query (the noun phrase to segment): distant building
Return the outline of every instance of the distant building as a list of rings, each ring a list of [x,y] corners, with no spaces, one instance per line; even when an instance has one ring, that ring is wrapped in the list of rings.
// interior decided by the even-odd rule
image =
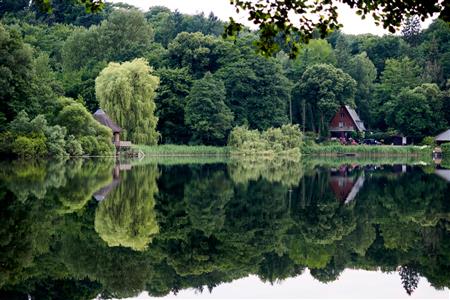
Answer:
[[[366,131],[364,124],[354,109],[347,105],[342,106],[332,119],[329,125],[329,129],[332,137],[336,137],[339,138],[343,137],[345,138],[349,137],[350,133],[355,132],[362,132]]]
[[[112,121],[108,115],[102,109],[98,109],[93,115],[94,118],[101,124],[111,129],[113,133],[113,138],[112,142],[116,147],[117,151],[121,148],[126,148],[131,147],[131,142],[125,141],[120,141],[120,134],[122,130],[116,123]]]
[[[450,143],[450,129],[449,129],[444,132],[443,132],[435,137],[435,140],[438,145],[445,143]]]

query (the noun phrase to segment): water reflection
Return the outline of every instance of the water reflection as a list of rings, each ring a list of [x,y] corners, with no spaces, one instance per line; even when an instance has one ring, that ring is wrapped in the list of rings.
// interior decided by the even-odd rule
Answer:
[[[96,195],[96,199],[102,199],[96,210],[95,217],[95,230],[99,235],[110,247],[117,246],[129,247],[135,250],[140,251],[144,250],[151,243],[153,236],[159,232],[159,229],[154,209],[155,203],[154,196],[158,190],[156,182],[158,175],[157,165],[150,165],[146,166],[135,166],[132,170],[124,171],[119,175],[120,166],[114,167],[114,179],[111,183],[97,191]]]
[[[227,164],[162,164],[135,162],[118,164],[113,160],[71,160],[67,161],[26,163],[22,162],[2,163],[0,168],[0,298],[21,299],[29,294],[36,298],[94,299],[99,294],[102,298],[135,296],[144,290],[157,297],[186,288],[211,289],[223,283],[254,274],[263,281],[274,282],[300,275],[308,268],[313,277],[323,282],[336,281],[346,268],[399,272],[406,293],[413,293],[422,275],[437,289],[450,286],[450,184],[426,167],[383,166],[346,162],[325,167],[309,162],[280,162],[264,163],[232,161]]]

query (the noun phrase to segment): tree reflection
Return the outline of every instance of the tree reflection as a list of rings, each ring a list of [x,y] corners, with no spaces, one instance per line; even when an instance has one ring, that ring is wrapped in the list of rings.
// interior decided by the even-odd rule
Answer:
[[[413,293],[421,276],[425,276],[435,288],[450,287],[450,185],[432,173],[416,168],[398,173],[396,167],[348,166],[329,168],[319,167],[309,168],[304,165],[252,166],[235,161],[228,165],[177,165],[171,166],[135,165],[129,170],[114,174],[114,161],[88,161],[45,163],[5,165],[0,174],[0,293],[28,293],[34,296],[47,295],[51,298],[79,299],[99,295],[104,298],[133,297],[144,290],[157,297],[186,288],[209,290],[223,283],[254,274],[264,281],[272,283],[296,276],[309,269],[313,277],[323,282],[335,281],[346,268],[399,272],[406,293]],[[365,179],[352,201],[342,201],[342,193],[338,190],[340,177],[355,184],[362,175]],[[108,193],[98,193],[104,187],[108,187]],[[105,196],[95,200],[92,194]]]
[[[140,251],[146,249],[148,244],[151,243],[153,236],[159,232],[159,228],[154,209],[155,203],[154,195],[158,190],[156,182],[158,175],[157,165],[148,165],[146,166],[136,166],[132,170],[122,173],[120,182],[117,187],[110,192],[107,198],[100,203],[96,211],[95,222],[95,229],[103,240],[110,246],[120,246],[129,247],[135,250]]]

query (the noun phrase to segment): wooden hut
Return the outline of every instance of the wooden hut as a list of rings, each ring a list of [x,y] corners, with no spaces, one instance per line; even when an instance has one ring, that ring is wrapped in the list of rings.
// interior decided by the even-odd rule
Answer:
[[[329,125],[330,131],[332,137],[345,138],[350,137],[350,132],[364,132],[366,129],[358,114],[354,109],[347,105],[342,106],[332,119]]]
[[[131,147],[131,142],[127,141],[121,141],[120,138],[120,134],[122,130],[116,123],[112,121],[108,115],[102,109],[98,109],[93,115],[94,118],[101,124],[111,129],[113,133],[113,138],[112,142],[116,147],[117,150],[120,150],[122,148],[127,148]]]
[[[115,144],[120,142],[120,133],[122,130],[116,123],[112,121],[108,115],[101,109],[98,109],[93,115],[96,120],[101,124],[111,129],[113,133],[113,143]]]
[[[440,145],[444,143],[450,143],[450,129],[449,129],[444,132],[443,132],[435,137],[435,140],[438,145]]]

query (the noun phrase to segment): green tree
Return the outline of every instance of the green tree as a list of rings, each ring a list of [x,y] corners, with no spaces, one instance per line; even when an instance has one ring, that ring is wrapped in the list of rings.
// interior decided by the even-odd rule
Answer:
[[[110,117],[124,129],[122,133],[125,139],[129,138],[133,143],[153,145],[157,144],[159,138],[159,134],[156,130],[158,119],[154,114],[155,110],[155,91],[159,84],[159,78],[153,75],[153,71],[145,59],[137,59],[122,64],[116,63],[110,63],[100,74],[96,81],[96,94],[101,107],[108,113]]]
[[[318,39],[313,39],[307,44],[301,46],[299,52],[298,57],[294,60],[289,62],[290,65],[287,70],[288,76],[291,80],[296,81],[301,77],[306,69],[310,66],[315,64],[326,63],[332,65],[336,65],[336,56],[331,46],[326,40]]]
[[[214,76],[218,77],[224,82],[226,90],[226,104],[233,111],[235,118],[234,125],[247,125],[253,129],[265,130],[271,127],[278,127],[289,122],[289,110],[291,83],[284,75],[280,65],[273,59],[268,60],[263,58],[252,55],[228,64],[219,70]]]
[[[392,59],[386,60],[386,66],[381,75],[380,83],[376,85],[373,104],[371,108],[373,116],[372,118],[374,127],[379,128],[386,129],[384,123],[385,113],[388,109],[383,105],[395,99],[403,89],[411,89],[417,86],[421,83],[420,72],[421,72],[420,67],[415,64],[415,62],[408,58],[404,58],[400,60]]]
[[[2,103],[0,110],[0,131],[4,130],[6,121],[11,121],[19,111],[23,110],[36,112],[38,103],[26,103],[30,95],[29,84],[32,79],[33,71],[32,51],[30,45],[24,44],[17,31],[10,31],[2,24],[0,24],[0,51],[2,54],[0,60],[0,91],[0,103]]]
[[[224,63],[233,61],[237,51],[230,42],[209,35],[205,35],[200,32],[191,33],[181,32],[168,46],[168,52],[169,66],[178,68],[182,68],[186,67],[191,73],[195,79],[202,78],[206,72],[214,72],[220,68]]]
[[[162,68],[157,71],[156,74],[160,79],[160,85],[156,92],[157,94],[155,99],[156,107],[156,115],[159,117],[157,130],[161,133],[161,138],[163,143],[168,143],[183,144],[188,142],[191,136],[189,130],[185,125],[185,114],[186,98],[189,94],[192,83],[192,79],[187,69],[172,69]]]
[[[191,128],[193,136],[192,141],[196,143],[203,143],[209,145],[221,145],[225,144],[228,133],[231,129],[233,120],[233,114],[229,108],[224,103],[226,93],[224,85],[222,81],[214,78],[209,72],[202,78],[194,83],[187,100],[185,111],[186,124]]]
[[[357,83],[355,95],[355,103],[359,114],[362,120],[367,124],[371,124],[371,117],[372,99],[375,85],[374,84],[375,79],[376,81],[377,73],[376,68],[372,62],[367,56],[365,52],[359,54],[352,57],[349,62],[348,67],[346,70],[348,73]]]
[[[385,105],[386,113],[386,121],[387,125],[405,135],[413,138],[418,142],[428,135],[434,135],[440,132],[446,127],[446,122],[443,113],[443,95],[436,84],[424,84],[411,90],[403,90],[395,100],[389,102]]]
[[[306,120],[304,121],[308,130],[312,130],[324,136],[328,135],[328,123],[342,105],[346,105],[355,106],[354,98],[356,89],[356,82],[351,76],[341,70],[326,64],[318,64],[312,66],[307,69],[299,81],[295,89],[299,99],[301,99],[301,103],[297,103],[305,112]]]
[[[401,31],[403,39],[407,42],[412,46],[416,46],[418,44],[420,37],[421,27],[419,18],[417,16],[413,16],[406,19],[403,25],[402,31]]]

